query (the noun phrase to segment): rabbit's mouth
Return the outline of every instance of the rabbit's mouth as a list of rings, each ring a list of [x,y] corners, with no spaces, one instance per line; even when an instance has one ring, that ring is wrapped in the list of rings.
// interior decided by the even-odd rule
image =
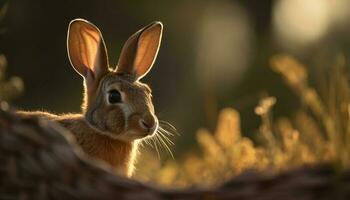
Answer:
[[[156,129],[154,132],[150,133],[136,131],[132,129],[130,130],[128,130],[121,134],[117,135],[116,139],[118,139],[122,141],[129,142],[146,138],[151,137],[156,133]]]
[[[147,112],[143,114],[135,114],[129,117],[128,122],[128,128],[129,130],[133,130],[134,132],[138,133],[138,135],[146,137],[147,136],[151,136],[155,133],[158,128],[158,124],[159,124],[158,120],[156,116],[150,112]]]

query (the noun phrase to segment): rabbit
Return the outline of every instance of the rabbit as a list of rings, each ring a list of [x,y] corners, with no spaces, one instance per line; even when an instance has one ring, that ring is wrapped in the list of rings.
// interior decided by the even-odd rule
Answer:
[[[69,25],[67,39],[67,49],[70,62],[76,72],[82,76],[84,80],[84,97],[82,105],[82,112],[79,114],[67,114],[57,115],[45,112],[36,111],[32,112],[28,111],[17,111],[18,114],[24,116],[35,116],[57,122],[64,127],[71,131],[84,152],[90,156],[104,161],[111,165],[120,174],[129,177],[132,175],[139,141],[147,137],[152,137],[157,131],[159,125],[159,121],[155,114],[150,87],[140,81],[152,68],[160,46],[162,36],[163,26],[161,22],[154,22],[138,31],[129,38],[123,46],[117,67],[113,70],[109,67],[107,51],[104,40],[100,31],[95,25],[88,21],[83,19],[73,19]]]

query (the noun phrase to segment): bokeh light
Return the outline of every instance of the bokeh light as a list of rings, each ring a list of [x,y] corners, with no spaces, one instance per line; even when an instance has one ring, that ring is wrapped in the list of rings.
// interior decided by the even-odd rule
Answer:
[[[197,73],[201,83],[214,84],[214,89],[219,89],[228,84],[231,84],[239,80],[248,64],[248,60],[252,56],[251,52],[252,34],[251,25],[249,19],[245,10],[236,4],[223,1],[208,4],[205,7],[202,18],[198,24],[197,35],[197,43],[196,47],[197,59]]]
[[[330,21],[329,14],[329,4],[327,0],[281,0],[276,2],[273,13],[273,19],[274,29],[281,44],[288,47],[294,47],[306,46],[311,44],[317,41],[323,37],[326,33],[328,29]]]

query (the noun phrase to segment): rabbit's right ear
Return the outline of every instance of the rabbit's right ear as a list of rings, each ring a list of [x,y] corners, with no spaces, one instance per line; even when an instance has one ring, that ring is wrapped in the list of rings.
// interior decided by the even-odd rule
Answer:
[[[131,36],[126,42],[123,47],[118,63],[117,70],[116,68],[117,73],[125,74],[129,74],[133,76],[138,80],[140,79],[148,73],[152,67],[157,56],[159,48],[161,42],[163,26],[161,22],[154,22],[143,28]]]
[[[67,46],[68,54],[71,64],[76,71],[81,75],[88,81],[92,81],[98,79],[104,74],[108,72],[108,61],[107,52],[104,41],[102,35],[100,31],[96,26],[89,22],[85,20],[81,19],[76,19],[71,21],[69,25],[67,39]]]

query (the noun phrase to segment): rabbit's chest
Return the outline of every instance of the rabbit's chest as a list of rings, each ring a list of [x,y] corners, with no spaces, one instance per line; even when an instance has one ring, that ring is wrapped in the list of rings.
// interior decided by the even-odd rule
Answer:
[[[72,120],[71,117],[68,119],[62,117],[57,120],[59,123],[71,131],[75,137],[78,143],[85,153],[94,158],[104,161],[116,169],[120,173],[126,175],[130,175],[132,171],[133,161],[134,161],[137,145],[132,142],[124,142],[114,139],[102,134],[97,132],[89,127],[84,119],[81,115],[77,115],[76,120]]]
[[[100,158],[104,160],[113,166],[117,166],[126,162],[127,162],[129,153],[130,153],[131,148],[132,147],[127,144],[126,144],[119,142],[114,141],[111,139],[104,139],[100,140],[95,140],[94,147],[90,147],[89,153],[90,151],[95,157]]]
[[[86,138],[80,141],[78,141],[83,149],[89,156],[102,160],[106,162],[115,168],[120,172],[124,174],[128,172],[132,158],[133,144],[125,143],[108,137],[103,135],[94,135],[90,138]]]

